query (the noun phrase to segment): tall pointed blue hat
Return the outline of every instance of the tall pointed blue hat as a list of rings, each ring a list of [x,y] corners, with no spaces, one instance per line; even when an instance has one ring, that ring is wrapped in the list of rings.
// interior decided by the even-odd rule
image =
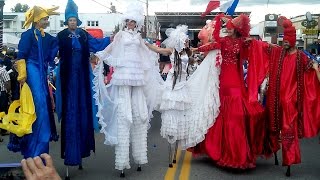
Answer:
[[[67,25],[68,23],[68,19],[72,17],[76,18],[77,20],[77,26],[79,26],[83,23],[79,20],[78,13],[78,7],[73,0],[68,0],[68,1],[65,11],[65,20],[64,25]]]

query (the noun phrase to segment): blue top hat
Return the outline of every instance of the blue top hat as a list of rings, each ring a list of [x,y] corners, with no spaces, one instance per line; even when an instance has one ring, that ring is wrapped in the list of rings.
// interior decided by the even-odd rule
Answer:
[[[83,23],[79,20],[78,13],[78,7],[73,0],[68,0],[68,1],[65,11],[65,20],[64,25],[67,25],[68,23],[68,19],[72,17],[76,18],[77,20],[77,26],[79,26]]]

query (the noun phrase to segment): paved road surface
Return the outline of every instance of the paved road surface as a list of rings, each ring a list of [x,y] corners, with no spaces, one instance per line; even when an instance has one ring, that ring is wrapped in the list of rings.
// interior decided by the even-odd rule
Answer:
[[[161,121],[159,113],[155,113],[155,117],[152,121],[152,126],[149,131],[148,144],[148,150],[149,164],[142,166],[142,172],[135,171],[137,167],[131,160],[131,169],[125,171],[127,177],[123,178],[119,177],[120,172],[114,169],[114,148],[103,145],[104,135],[96,133],[96,153],[88,158],[84,159],[83,164],[84,170],[80,171],[75,167],[69,167],[69,173],[72,180],[106,180],[110,179],[151,180],[159,180],[163,179],[168,180],[174,179],[187,180],[239,180],[252,180],[256,179],[261,180],[291,179],[294,180],[298,179],[313,180],[320,180],[320,145],[318,142],[318,138],[303,140],[301,142],[302,160],[302,164],[293,166],[291,170],[293,175],[289,178],[285,178],[286,167],[278,166],[273,165],[273,159],[259,159],[257,163],[257,168],[253,170],[241,172],[232,172],[218,168],[206,157],[201,157],[193,158],[190,153],[182,151],[178,151],[178,161],[174,168],[168,168],[168,145],[165,139],[160,137],[160,127]],[[20,162],[22,157],[21,154],[9,152],[6,147],[8,140],[8,136],[5,136],[5,142],[0,143],[0,163],[9,163]],[[60,157],[60,142],[51,143],[50,150],[59,173],[63,178],[65,175],[65,167]],[[281,163],[281,155],[279,152],[279,159]]]

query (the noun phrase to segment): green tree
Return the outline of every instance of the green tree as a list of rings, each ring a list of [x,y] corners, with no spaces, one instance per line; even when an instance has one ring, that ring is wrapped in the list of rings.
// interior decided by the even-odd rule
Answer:
[[[115,34],[119,32],[120,30],[120,25],[118,25],[120,24],[116,25],[113,31],[113,34]]]
[[[26,4],[17,3],[12,9],[11,7],[11,11],[14,12],[24,12],[28,11],[30,7]]]

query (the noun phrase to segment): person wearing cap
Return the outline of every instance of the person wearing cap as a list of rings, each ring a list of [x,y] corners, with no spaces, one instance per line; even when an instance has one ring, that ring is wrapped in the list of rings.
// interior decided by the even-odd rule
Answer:
[[[12,137],[8,146],[8,149],[15,152],[20,151],[25,158],[34,157],[40,155],[40,154],[49,152],[49,141],[52,140],[58,141],[58,136],[56,130],[50,99],[48,88],[47,73],[48,64],[52,63],[57,52],[57,42],[55,38],[49,34],[44,32],[44,29],[48,27],[50,15],[57,15],[56,11],[58,7],[49,8],[47,9],[39,6],[35,6],[26,12],[25,23],[23,27],[27,29],[31,24],[31,28],[22,34],[18,47],[19,53],[18,51],[17,59],[19,59],[16,63],[18,74],[17,80],[22,84],[26,81],[30,87],[32,94],[37,118],[33,124],[32,129],[32,133],[24,136],[22,138]]]
[[[278,46],[263,44],[268,53],[269,67],[269,86],[267,94],[268,131],[268,140],[271,151],[275,153],[282,147],[282,166],[288,166],[286,175],[290,177],[290,165],[301,163],[301,158],[299,142],[299,138],[310,138],[316,136],[320,130],[320,84],[317,78],[317,73],[319,76],[319,71],[318,64],[307,58],[304,53],[296,48],[296,30],[291,21],[284,17],[280,17],[278,21],[283,26],[284,30],[283,47]],[[278,163],[276,156],[276,164]]]
[[[219,37],[222,21],[224,16],[220,15],[215,18],[216,24],[214,28],[214,39],[211,43],[203,45],[197,48],[191,49],[194,51],[206,52],[216,49],[221,49],[222,60],[221,67],[221,72],[219,77],[220,83],[219,93],[221,104],[219,109],[220,113],[216,119],[214,124],[208,131],[204,140],[196,146],[189,149],[195,154],[207,154],[219,166],[234,169],[246,169],[255,168],[256,164],[256,156],[262,153],[263,141],[263,130],[264,126],[263,115],[264,110],[262,106],[258,101],[258,83],[249,83],[246,88],[243,76],[244,72],[242,67],[248,55],[246,52],[247,46],[245,42],[245,38],[249,37],[250,25],[250,18],[246,15],[242,14],[234,19],[227,20],[227,31],[228,35],[225,37]],[[266,70],[257,70],[256,64],[254,59],[249,59],[249,67],[248,71],[253,70],[262,74],[253,73],[247,74],[249,75],[260,78],[261,83],[266,74]],[[250,89],[254,89],[253,93]]]
[[[159,99],[158,91],[160,91],[160,82],[163,81],[158,73],[157,55],[147,48],[141,36],[140,31],[144,23],[143,8],[141,4],[137,3],[131,3],[128,7],[122,18],[122,27],[119,32],[115,35],[113,42],[105,49],[96,53],[94,59],[98,62],[96,67],[93,72],[95,76],[94,83],[95,99],[98,106],[98,112],[99,122],[102,126],[101,130],[105,135],[105,145],[115,145],[115,168],[121,171],[120,177],[125,177],[124,169],[130,169],[129,147],[131,141],[133,158],[138,167],[137,170],[141,172],[141,165],[148,163],[147,152],[147,132],[152,115],[152,111],[156,108]],[[109,85],[105,86],[103,74],[103,62],[114,68],[114,72]]]
[[[92,78],[89,76],[93,73],[90,64],[90,52],[94,52],[102,50],[108,46],[110,42],[109,38],[98,39],[94,38],[86,31],[79,27],[82,23],[78,15],[78,8],[73,0],[68,0],[65,11],[65,25],[68,27],[57,34],[60,55],[58,76],[60,80],[57,91],[61,92],[61,96],[62,114],[57,118],[61,119],[61,156],[64,160],[64,164],[68,166],[78,166],[82,170],[82,158],[89,157],[92,151],[95,151],[94,129],[98,129],[98,123],[95,115],[92,88]]]

